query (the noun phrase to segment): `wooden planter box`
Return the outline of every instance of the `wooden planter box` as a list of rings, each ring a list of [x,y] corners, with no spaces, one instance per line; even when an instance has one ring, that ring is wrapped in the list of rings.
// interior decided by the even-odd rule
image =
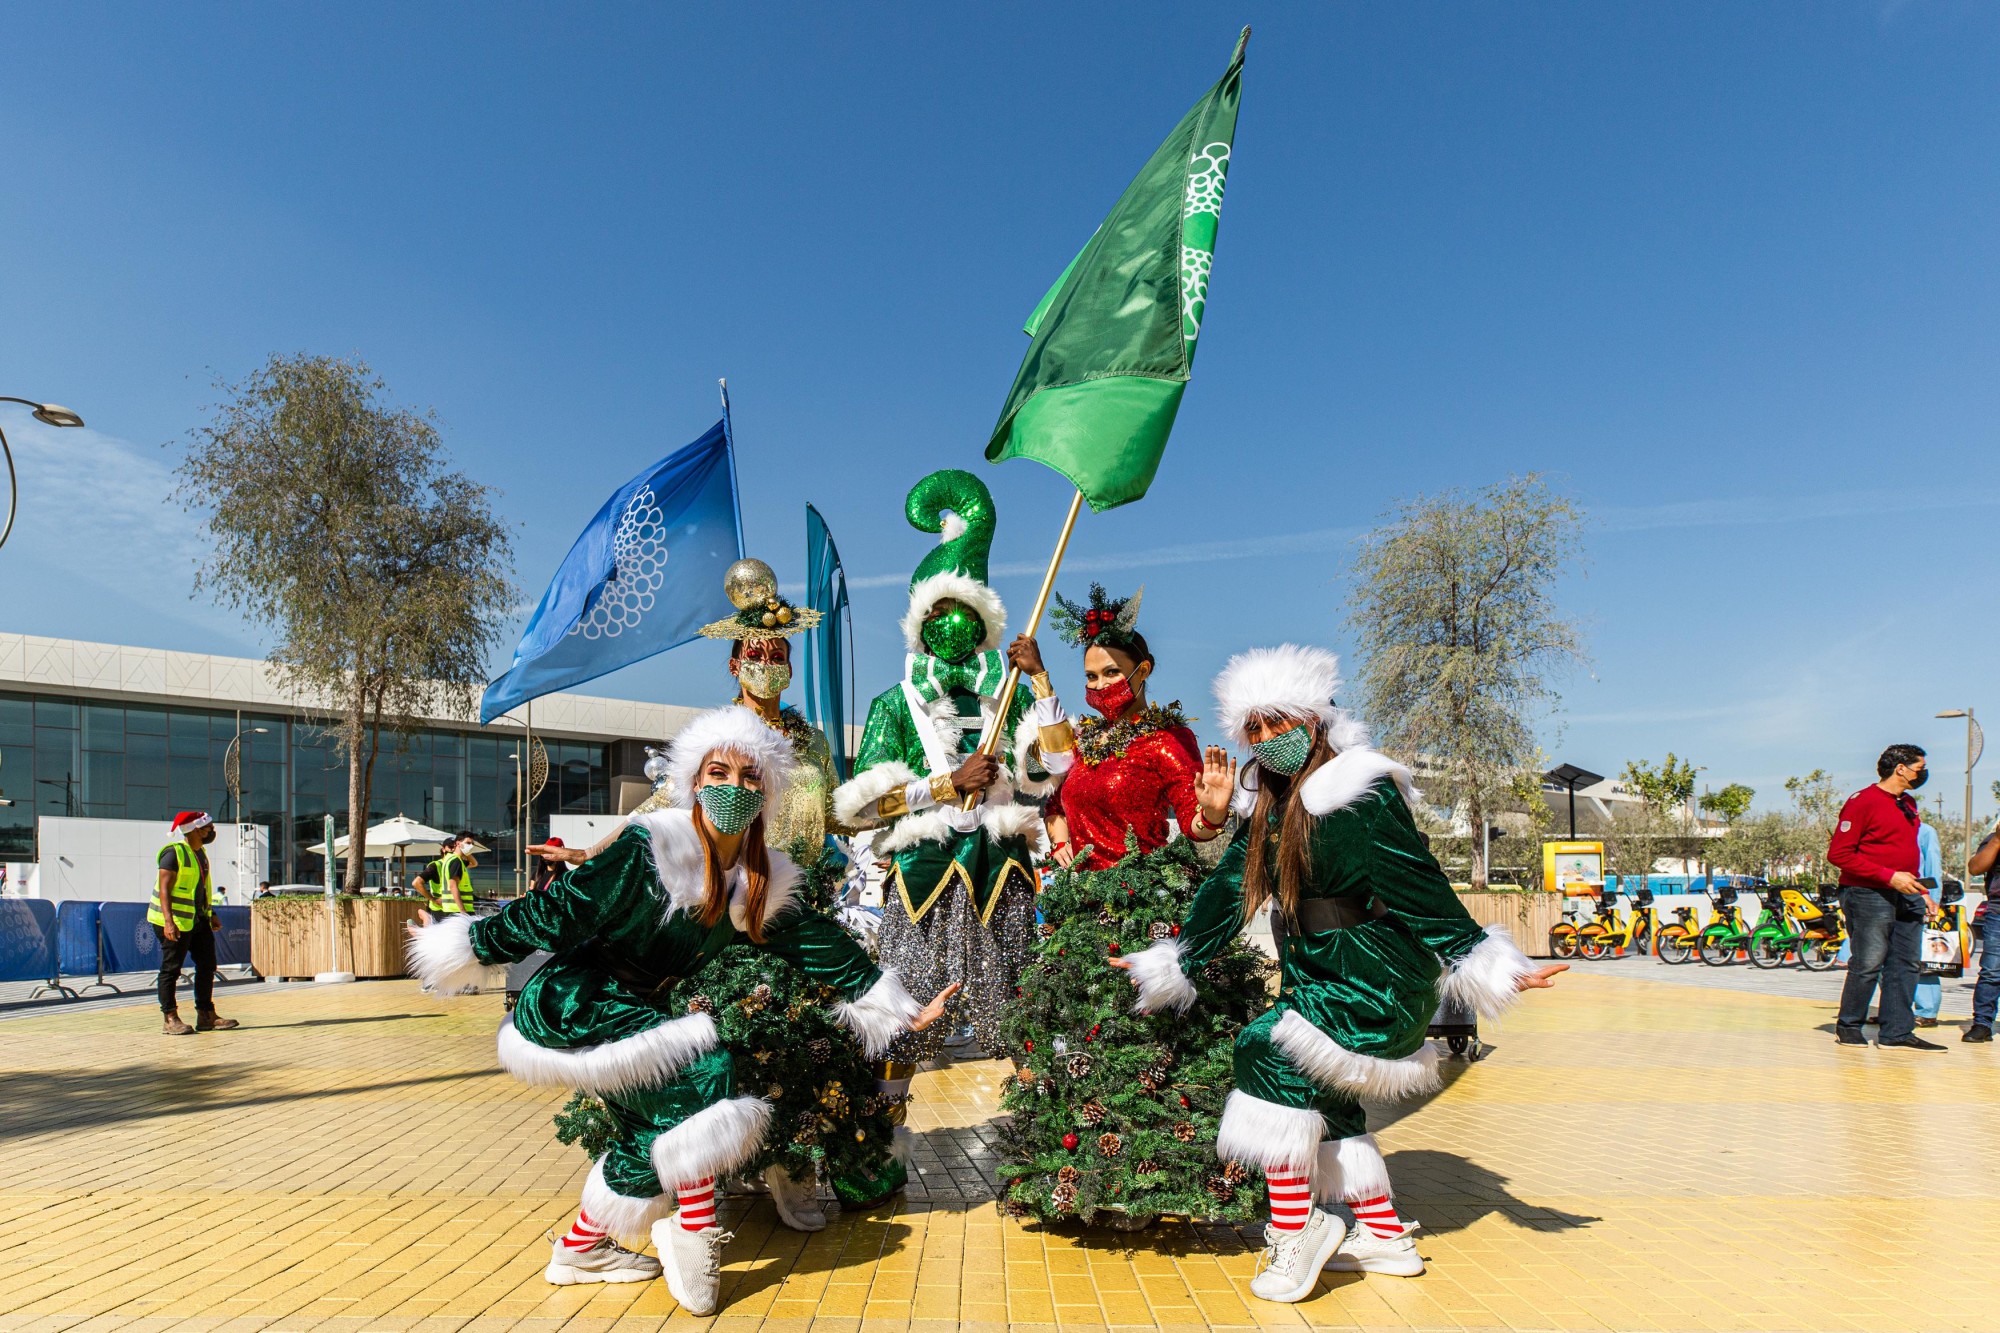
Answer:
[[[251,928],[252,963],[259,975],[275,979],[310,979],[318,973],[335,970],[328,942],[328,911],[324,897],[288,897],[257,899],[252,905]],[[404,948],[409,924],[417,922],[419,899],[387,896],[343,897],[336,899],[335,910],[339,924],[339,968],[362,978],[390,978],[406,976]]]
[[[1473,892],[1461,890],[1458,896],[1473,918],[1482,925],[1498,924],[1507,928],[1517,944],[1528,956],[1539,958],[1549,957],[1549,933],[1561,919],[1564,898],[1562,894],[1536,891]]]

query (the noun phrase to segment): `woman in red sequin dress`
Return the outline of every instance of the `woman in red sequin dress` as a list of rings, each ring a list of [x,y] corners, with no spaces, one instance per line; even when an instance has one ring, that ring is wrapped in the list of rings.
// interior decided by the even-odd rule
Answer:
[[[1234,1034],[1265,1006],[1265,959],[1238,941],[1192,978],[1215,1011],[1158,1017],[1133,1013],[1128,990],[1107,980],[1106,956],[1137,953],[1172,934],[1207,869],[1197,854],[1202,843],[1217,839],[1227,818],[1236,768],[1220,748],[1203,754],[1177,705],[1155,706],[1145,698],[1154,658],[1135,626],[1139,597],[1114,602],[1095,586],[1087,606],[1057,598],[1056,627],[1070,643],[1081,647],[1091,716],[1074,721],[1075,759],[1043,810],[1058,870],[1039,899],[1041,944],[1002,1020],[1003,1038],[1019,1068],[1003,1099],[1010,1117],[999,1144],[1005,1207],[1017,1216],[1086,1220],[1130,1229],[1167,1214],[1246,1222],[1255,1212],[1254,1191],[1238,1190],[1247,1173],[1240,1163],[1217,1163],[1212,1148],[1231,1077]]]

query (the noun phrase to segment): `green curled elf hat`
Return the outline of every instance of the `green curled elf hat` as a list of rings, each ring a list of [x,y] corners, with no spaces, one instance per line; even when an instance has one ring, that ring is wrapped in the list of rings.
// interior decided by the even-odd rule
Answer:
[[[996,519],[995,503],[986,485],[972,473],[955,468],[932,472],[914,485],[906,498],[905,513],[910,525],[923,532],[941,534],[941,542],[921,559],[911,578],[909,608],[901,623],[907,648],[913,653],[925,652],[920,630],[937,603],[949,599],[963,603],[980,616],[985,630],[981,650],[998,649],[1003,639],[1006,612],[1000,597],[986,582]]]

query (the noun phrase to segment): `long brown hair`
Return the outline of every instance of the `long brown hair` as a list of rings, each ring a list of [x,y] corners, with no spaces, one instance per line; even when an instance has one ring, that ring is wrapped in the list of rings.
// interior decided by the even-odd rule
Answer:
[[[746,878],[745,913],[747,934],[754,943],[764,944],[764,912],[768,891],[770,866],[764,833],[764,817],[761,811],[745,831],[739,851],[739,859]],[[714,927],[729,911],[729,894],[717,844],[699,805],[692,812],[694,825],[703,850],[705,886],[699,919],[705,927]]]
[[[1276,899],[1290,928],[1297,929],[1297,911],[1303,886],[1311,870],[1310,833],[1312,817],[1305,808],[1301,793],[1306,779],[1335,754],[1317,720],[1306,722],[1314,731],[1313,744],[1299,773],[1289,778],[1258,767],[1260,786],[1250,820],[1242,882],[1245,925],[1249,924],[1273,896],[1267,857],[1269,820],[1276,804],[1282,802],[1278,842]]]

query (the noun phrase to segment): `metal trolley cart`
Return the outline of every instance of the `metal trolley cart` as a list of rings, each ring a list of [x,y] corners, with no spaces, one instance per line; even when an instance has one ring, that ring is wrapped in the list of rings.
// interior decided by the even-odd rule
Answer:
[[[1471,1062],[1480,1060],[1484,1053],[1478,1034],[1476,1013],[1470,1006],[1458,1005],[1448,1001],[1441,1003],[1427,1031],[1427,1037],[1444,1040],[1450,1053]]]

